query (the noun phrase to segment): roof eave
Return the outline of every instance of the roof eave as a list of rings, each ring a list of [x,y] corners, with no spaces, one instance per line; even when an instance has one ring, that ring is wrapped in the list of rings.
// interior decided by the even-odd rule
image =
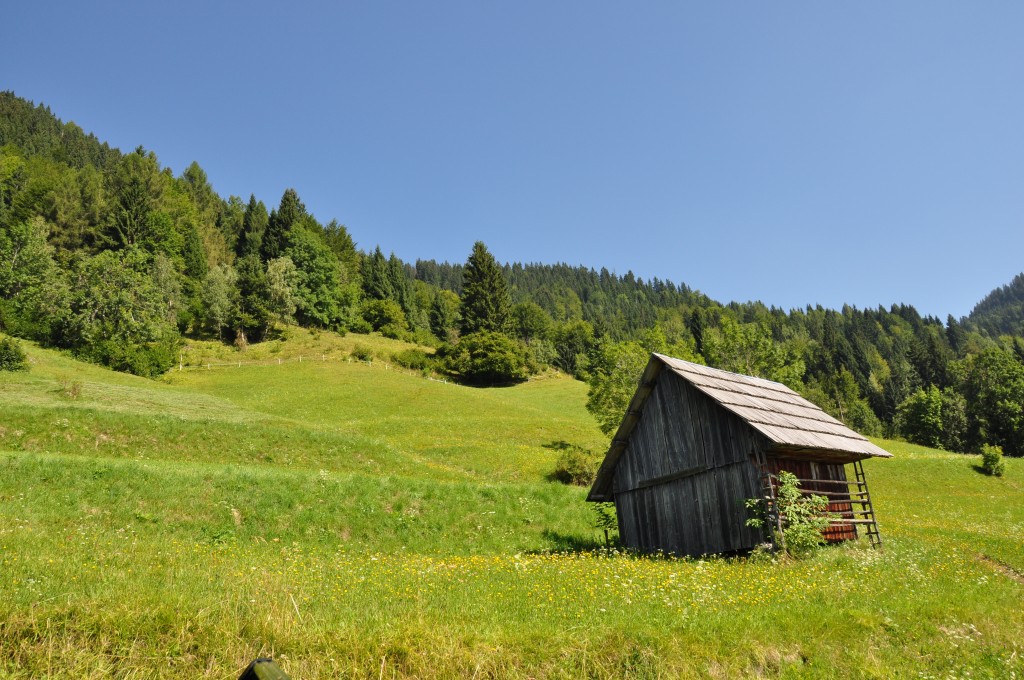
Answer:
[[[797,446],[782,444],[773,444],[766,453],[771,456],[787,455],[799,458],[818,459],[827,458],[835,462],[850,463],[871,458],[891,458],[893,455],[873,445],[877,452],[860,452],[805,446]]]

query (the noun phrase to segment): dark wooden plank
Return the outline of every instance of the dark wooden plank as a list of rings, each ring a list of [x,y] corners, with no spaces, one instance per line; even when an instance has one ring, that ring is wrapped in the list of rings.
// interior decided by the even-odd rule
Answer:
[[[679,376],[675,384],[678,403],[678,427],[684,442],[680,449],[682,454],[681,459],[684,467],[694,467],[704,462],[703,443],[697,429],[689,393],[689,386]]]
[[[667,371],[659,383],[659,427],[652,444],[658,448],[658,463],[659,475],[666,475],[680,469],[678,455],[679,445],[675,438],[678,427],[678,403],[674,396],[674,386],[679,377]]]
[[[740,474],[739,466],[733,465],[717,469],[715,477],[717,488],[719,503],[718,511],[722,545],[724,550],[729,551],[736,550],[742,538],[736,515],[737,491],[736,477]]]
[[[637,455],[634,462],[634,483],[639,480],[655,476],[655,467],[653,459],[656,454],[655,449],[655,437],[653,433],[662,425],[657,408],[646,408],[634,433]],[[648,405],[657,403],[657,390],[656,388],[648,399]]]
[[[680,535],[681,553],[694,556],[699,555],[700,544],[699,519],[697,515],[697,500],[694,488],[695,482],[693,478],[686,478],[678,481],[676,493],[680,503],[681,530]]]
[[[713,420],[715,412],[719,408],[707,396],[694,390],[694,396],[698,422],[704,443],[706,461],[709,467],[714,467],[719,459],[720,455],[720,443],[717,428]]]
[[[672,510],[671,519],[671,527],[672,535],[669,544],[673,552],[677,554],[683,554],[684,547],[685,543],[684,538],[685,532],[686,518],[683,512],[684,502],[682,494],[682,478],[669,483],[665,485]]]
[[[673,373],[666,373],[664,377],[665,389],[665,396],[664,409],[666,429],[666,435],[670,452],[670,462],[673,469],[684,469],[693,467],[697,465],[695,458],[696,452],[694,433],[689,425],[690,419],[690,408],[684,392],[685,386],[683,379]]]
[[[684,391],[689,405],[690,427],[693,432],[698,445],[697,454],[697,463],[702,462],[707,465],[712,465],[714,460],[710,452],[711,442],[706,433],[706,429],[703,425],[704,413],[701,407],[704,396],[691,386],[686,385]]]

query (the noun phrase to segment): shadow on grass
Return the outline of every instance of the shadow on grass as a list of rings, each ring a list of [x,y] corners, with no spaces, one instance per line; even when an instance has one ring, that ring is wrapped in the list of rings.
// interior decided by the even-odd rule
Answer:
[[[531,551],[533,553],[544,553],[553,551],[560,552],[596,552],[618,547],[617,541],[612,540],[610,544],[606,544],[603,537],[586,537],[573,534],[565,534],[555,531],[545,530],[542,535],[545,540],[549,541],[552,545],[552,549]]]
[[[560,483],[567,486],[586,489],[593,484],[593,478],[589,477],[583,480],[578,481],[574,481],[572,476],[565,470],[555,469],[557,470],[547,473],[545,476],[546,481]]]

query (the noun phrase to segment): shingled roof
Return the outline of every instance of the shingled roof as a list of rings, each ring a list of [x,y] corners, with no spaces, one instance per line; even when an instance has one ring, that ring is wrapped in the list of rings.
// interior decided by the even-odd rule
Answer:
[[[875,445],[781,383],[704,366],[654,353],[649,362],[597,476],[587,500],[606,500],[610,497],[611,483],[615,468],[642,413],[644,404],[663,369],[672,371],[766,437],[770,444],[769,452],[807,457],[820,457],[839,462],[850,462],[871,457],[891,457],[890,453]]]

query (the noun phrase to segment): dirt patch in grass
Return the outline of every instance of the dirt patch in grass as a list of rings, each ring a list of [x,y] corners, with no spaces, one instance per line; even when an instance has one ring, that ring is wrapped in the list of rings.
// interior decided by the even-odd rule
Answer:
[[[979,558],[983,563],[987,564],[996,571],[1017,582],[1024,585],[1024,574],[1012,566],[999,560],[984,554],[980,554]]]

